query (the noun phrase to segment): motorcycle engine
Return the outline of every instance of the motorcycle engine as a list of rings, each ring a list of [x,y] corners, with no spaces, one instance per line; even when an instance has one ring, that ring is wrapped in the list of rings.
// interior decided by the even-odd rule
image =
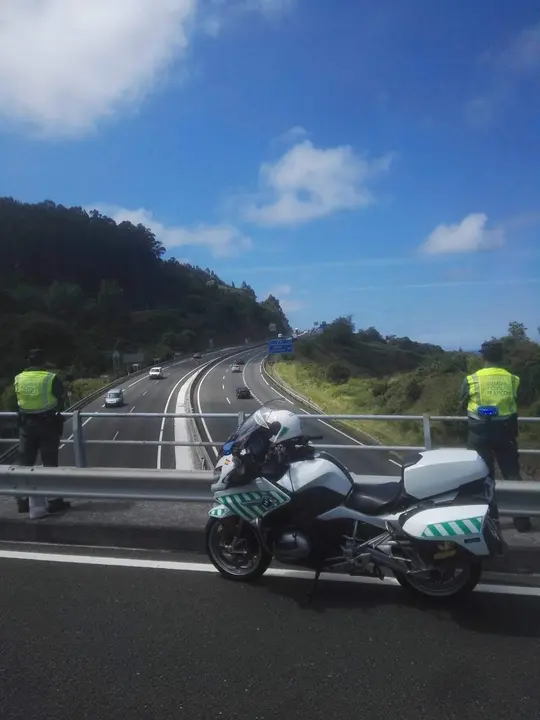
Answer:
[[[296,530],[284,532],[276,541],[274,547],[274,554],[277,560],[283,562],[290,562],[300,560],[305,558],[310,554],[312,549],[311,544],[306,535]]]

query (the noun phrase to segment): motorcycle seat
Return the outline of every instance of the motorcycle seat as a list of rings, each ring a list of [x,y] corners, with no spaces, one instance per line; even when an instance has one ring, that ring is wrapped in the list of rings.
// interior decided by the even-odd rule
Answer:
[[[354,483],[345,501],[345,506],[353,510],[369,515],[377,515],[386,512],[399,497],[401,490],[400,479],[392,479],[387,476],[357,476],[358,480],[354,477]]]

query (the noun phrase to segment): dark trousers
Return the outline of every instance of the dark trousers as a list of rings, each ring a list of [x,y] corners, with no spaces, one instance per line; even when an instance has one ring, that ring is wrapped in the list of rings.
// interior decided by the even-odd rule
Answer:
[[[41,426],[37,424],[29,424],[20,429],[19,438],[19,452],[20,464],[26,466],[31,466],[35,465],[39,453],[44,467],[58,467],[58,462],[59,448],[61,435],[56,428],[47,426]]]
[[[517,435],[517,420],[511,419],[507,421],[489,421],[484,423],[469,421],[467,447],[478,452],[488,467],[490,475],[494,480],[495,474],[495,463],[499,465],[500,472],[505,480],[521,480]],[[493,517],[499,519],[499,512],[495,499],[491,508]]]
[[[62,424],[57,416],[42,418],[22,418],[19,433],[19,461],[22,466],[34,466],[39,453],[43,467],[58,467],[59,446],[62,433]],[[24,509],[28,502],[27,498],[17,498],[17,503],[20,509]]]

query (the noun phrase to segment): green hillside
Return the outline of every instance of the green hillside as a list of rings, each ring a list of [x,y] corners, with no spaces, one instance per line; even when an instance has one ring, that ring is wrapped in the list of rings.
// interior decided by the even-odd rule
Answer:
[[[147,361],[172,357],[175,352],[190,352],[227,344],[237,344],[266,338],[269,324],[274,322],[283,334],[291,329],[277,299],[271,295],[261,303],[247,282],[238,288],[227,284],[213,271],[178,262],[175,258],[163,259],[165,249],[147,227],[124,222],[119,224],[95,211],[89,213],[80,208],[67,208],[49,201],[36,204],[21,203],[9,198],[0,198],[0,391],[11,386],[13,376],[23,367],[27,350],[33,347],[45,347],[52,366],[80,378],[94,378],[113,372],[113,350],[123,353],[142,353]]]
[[[384,337],[373,328],[356,332],[350,318],[338,318],[321,332],[296,341],[292,358],[283,357],[273,365],[273,371],[288,384],[330,414],[433,415],[464,415],[459,408],[459,394],[463,377],[481,366],[479,355],[463,352],[446,352],[440,347],[413,342],[408,338]],[[519,412],[523,416],[540,416],[540,346],[528,338],[525,327],[514,321],[503,339],[505,350],[505,367],[520,376],[523,402]],[[384,444],[423,445],[421,422],[387,421],[348,423],[352,430],[369,432]],[[438,422],[432,424],[433,442],[438,445],[459,445],[465,443],[466,423]],[[520,442],[522,447],[540,447],[540,424],[521,425]],[[530,458],[523,459],[526,467],[535,467],[539,464]]]

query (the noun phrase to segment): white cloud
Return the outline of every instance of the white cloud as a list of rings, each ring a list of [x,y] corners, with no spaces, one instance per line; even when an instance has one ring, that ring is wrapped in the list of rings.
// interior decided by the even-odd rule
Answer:
[[[184,53],[188,45],[188,33],[196,8],[196,0],[132,0],[128,3],[117,0],[18,0],[0,5],[0,113],[12,119],[27,121],[45,133],[77,135],[90,129],[97,119],[109,116],[121,108],[140,102],[170,63]]]
[[[504,244],[505,234],[503,228],[487,229],[486,225],[488,218],[484,213],[471,213],[458,223],[452,225],[440,224],[434,229],[422,245],[421,250],[426,253],[435,254],[472,252],[499,247]]]
[[[263,225],[295,225],[326,216],[336,211],[357,209],[371,205],[375,201],[367,186],[368,182],[389,169],[391,157],[387,156],[371,161],[362,158],[356,155],[350,145],[324,149],[316,148],[311,141],[306,140],[295,145],[274,163],[266,163],[261,166],[260,173],[262,192],[261,199],[249,201],[244,208],[244,215],[247,220]]]
[[[269,291],[266,296],[272,295],[278,299],[282,308],[285,313],[298,311],[304,307],[304,303],[302,301],[296,300],[290,297],[293,288],[288,284],[282,284],[276,286]]]
[[[224,223],[215,225],[199,224],[189,228],[178,226],[167,226],[157,220],[150,211],[141,208],[133,210],[100,204],[96,207],[101,213],[110,217],[118,224],[127,221],[135,225],[141,224],[150,229],[167,250],[171,253],[177,247],[194,246],[203,247],[209,249],[215,257],[229,257],[240,254],[252,247],[251,239],[243,234],[235,227]]]
[[[43,136],[59,136],[78,137],[91,131],[99,121],[140,105],[150,92],[164,82],[173,67],[177,78],[181,69],[176,63],[185,55],[194,33],[204,30],[214,36],[219,34],[223,18],[235,7],[257,11],[270,18],[291,8],[294,4],[285,0],[242,0],[232,5],[212,0],[0,0],[0,117],[15,123],[22,123]]]

